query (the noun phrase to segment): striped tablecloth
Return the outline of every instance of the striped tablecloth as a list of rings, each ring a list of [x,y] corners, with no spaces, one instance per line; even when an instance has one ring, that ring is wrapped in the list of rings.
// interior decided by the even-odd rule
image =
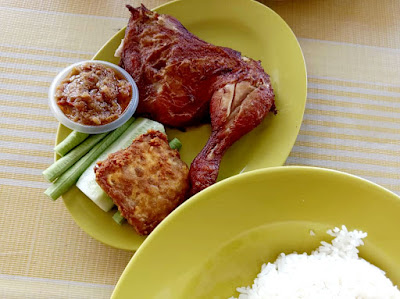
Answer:
[[[115,33],[127,23],[128,14],[121,1],[69,0],[58,1],[46,0],[38,1],[0,0],[0,209],[2,213],[0,220],[0,298],[108,298],[132,253],[111,248],[94,240],[77,227],[61,201],[52,203],[42,194],[47,185],[40,174],[53,160],[52,149],[58,124],[49,111],[47,103],[47,88],[54,75],[62,68],[74,62],[90,58]],[[299,136],[286,165],[311,165],[337,169],[361,176],[384,186],[400,195],[400,17],[400,0],[290,0],[284,1],[263,1],[287,21],[297,35],[305,55],[308,71],[308,97],[304,120]],[[165,0],[142,0],[151,9]],[[136,0],[131,4],[138,5]]]

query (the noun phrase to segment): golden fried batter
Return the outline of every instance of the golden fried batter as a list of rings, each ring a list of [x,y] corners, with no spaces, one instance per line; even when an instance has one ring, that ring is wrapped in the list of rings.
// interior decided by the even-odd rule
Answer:
[[[188,167],[180,158],[179,152],[170,148],[166,135],[158,131],[151,130],[137,138],[133,142],[128,148],[109,155],[106,160],[98,163],[95,169],[96,181],[101,187],[114,201],[121,213],[139,234],[147,235],[174,209],[185,200],[189,188],[188,177]]]

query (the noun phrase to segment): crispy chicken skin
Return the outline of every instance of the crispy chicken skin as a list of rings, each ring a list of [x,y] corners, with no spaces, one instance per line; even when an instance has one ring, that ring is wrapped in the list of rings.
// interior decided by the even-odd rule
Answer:
[[[205,119],[211,119],[212,133],[205,147],[192,163],[190,170],[191,194],[194,194],[211,185],[217,180],[220,162],[227,149],[244,135],[260,124],[270,111],[275,112],[274,94],[269,77],[263,69],[260,62],[244,56],[239,52],[231,49],[210,44],[193,35],[176,19],[170,16],[158,14],[149,10],[143,6],[135,8],[128,5],[131,15],[125,34],[124,42],[118,51],[121,57],[121,65],[134,77],[139,89],[140,99],[137,112],[169,126],[180,127],[199,124]]]
[[[151,130],[137,138],[133,142],[128,148],[109,155],[106,160],[98,163],[95,169],[96,181],[107,194],[111,197],[121,213],[140,235],[147,235],[174,209],[185,200],[189,188],[188,175],[188,167],[180,158],[179,152],[170,148],[166,135],[158,131]]]

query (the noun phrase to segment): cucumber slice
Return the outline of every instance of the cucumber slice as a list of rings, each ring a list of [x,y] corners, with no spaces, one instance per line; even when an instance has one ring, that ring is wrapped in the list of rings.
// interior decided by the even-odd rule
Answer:
[[[136,137],[145,133],[151,129],[160,131],[166,133],[163,125],[157,122],[144,118],[138,118],[123,134],[102,153],[96,161],[89,166],[81,176],[76,184],[77,187],[88,197],[105,212],[109,212],[114,205],[112,200],[101,188],[97,183],[95,179],[94,167],[98,161],[105,160],[110,153],[113,153],[128,147]]]

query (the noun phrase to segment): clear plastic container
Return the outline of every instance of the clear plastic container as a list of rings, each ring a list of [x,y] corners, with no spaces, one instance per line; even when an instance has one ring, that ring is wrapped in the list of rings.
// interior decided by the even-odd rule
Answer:
[[[83,133],[96,134],[112,131],[125,123],[135,112],[139,101],[139,95],[137,85],[131,76],[122,68],[112,63],[104,61],[94,60],[88,60],[73,64],[62,70],[53,80],[48,93],[49,99],[49,105],[54,115],[60,123],[69,128]],[[128,105],[122,115],[112,122],[102,125],[97,126],[85,125],[72,121],[65,115],[57,104],[55,98],[55,92],[61,81],[65,79],[70,73],[73,68],[80,65],[84,64],[86,63],[93,63],[100,64],[106,67],[112,68],[117,73],[126,79],[132,85],[132,97]]]

